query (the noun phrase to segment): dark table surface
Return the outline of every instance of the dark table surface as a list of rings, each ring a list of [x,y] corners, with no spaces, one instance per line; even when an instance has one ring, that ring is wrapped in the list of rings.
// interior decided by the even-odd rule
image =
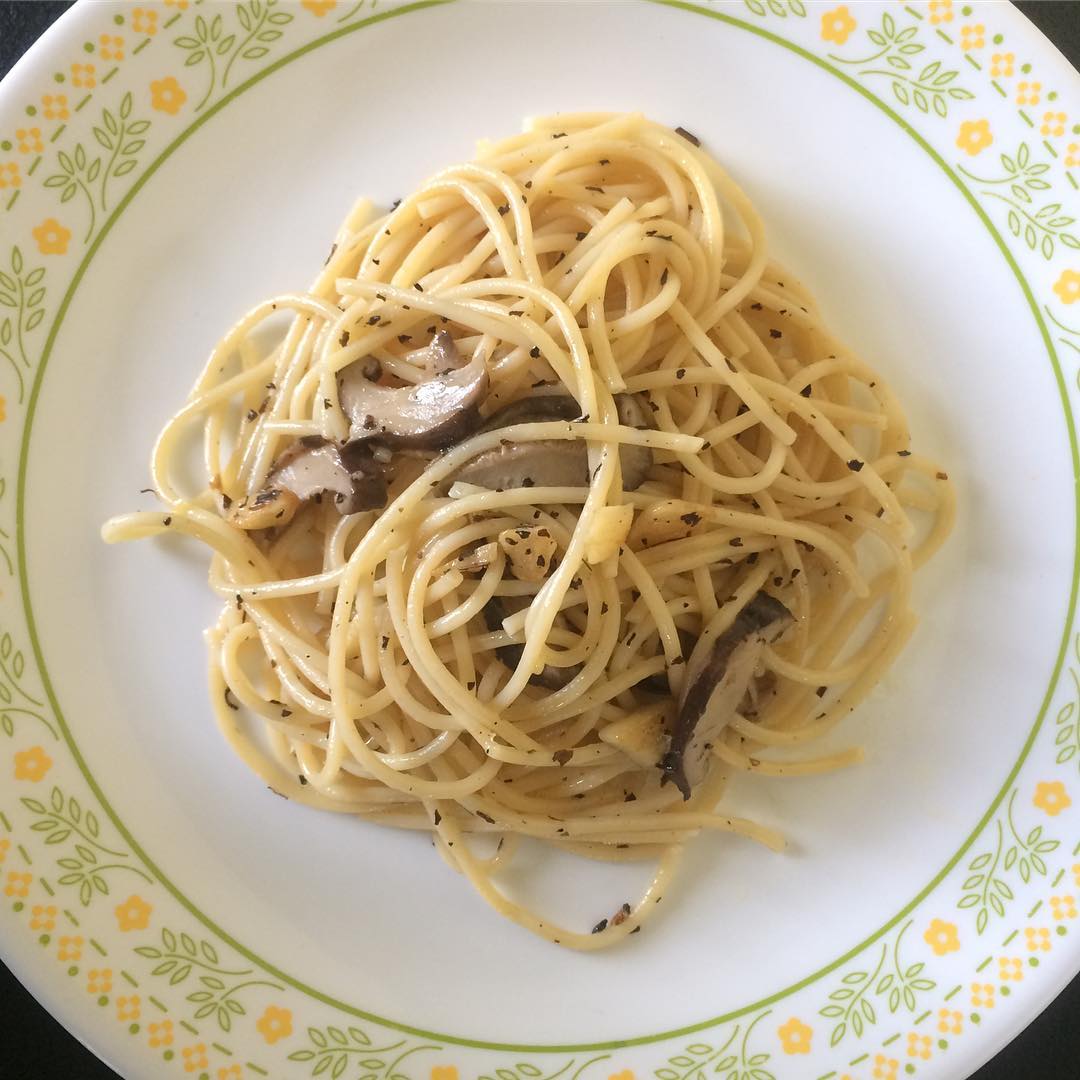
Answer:
[[[96,1059],[51,1018],[1,963],[0,968],[0,1075],[17,1080],[49,1080],[62,1077],[71,1080],[116,1080],[116,1074]],[[971,1079],[978,1080],[1074,1080],[1080,1077],[1080,975],[1033,1024]],[[0,77],[69,5],[68,0],[0,0]],[[1075,65],[1080,69],[1080,0],[1040,0],[1016,4]]]

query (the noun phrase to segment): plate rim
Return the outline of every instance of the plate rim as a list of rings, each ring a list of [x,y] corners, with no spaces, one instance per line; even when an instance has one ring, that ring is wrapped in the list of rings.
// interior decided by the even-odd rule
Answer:
[[[1041,731],[1064,667],[1075,619],[1080,573],[1080,489],[1074,505],[1073,570],[1065,627],[1041,705],[1008,775],[982,817],[943,867],[918,894],[884,924],[833,961],[768,997],[703,1021],[651,1035],[600,1042],[560,1044],[531,1044],[462,1038],[398,1022],[334,999],[286,974],[236,940],[186,897],[132,836],[87,767],[57,699],[37,631],[27,574],[24,507],[30,440],[36,407],[53,347],[69,305],[105,237],[138,192],[176,150],[212,116],[275,71],[319,47],[380,21],[452,3],[456,0],[417,0],[379,13],[306,42],[259,71],[210,106],[160,151],[119,202],[85,253],[50,326],[29,398],[19,457],[16,520],[20,594],[29,636],[47,697],[79,770],[121,835],[176,900],[203,925],[244,956],[316,1000],[345,1012],[392,1029],[453,1044],[486,1049],[547,1053],[611,1049],[650,1044],[698,1032],[768,1006],[823,978],[885,935],[930,894],[970,848],[1002,804]],[[706,16],[753,33],[792,52],[848,84],[904,130],[954,184],[990,234],[1017,281],[1047,350],[1065,413],[1074,478],[1080,477],[1080,464],[1075,423],[1058,354],[1029,282],[1001,235],[977,200],[936,150],[890,106],[852,78],[794,42],[730,14],[685,0],[644,0],[655,5]],[[0,89],[2,99],[12,77],[34,67],[41,47],[58,39],[92,6],[81,2],[60,17],[14,66]],[[1080,76],[1048,39],[1016,8],[1026,32],[1035,30],[1041,48],[1049,47],[1056,65],[1064,67],[1073,83],[1080,82]],[[1028,1021],[1024,1021],[1000,1043],[1006,1044]],[[1034,1006],[1032,1016],[1047,1005],[1052,996]],[[1080,967],[1080,954],[1075,956],[1072,967]]]

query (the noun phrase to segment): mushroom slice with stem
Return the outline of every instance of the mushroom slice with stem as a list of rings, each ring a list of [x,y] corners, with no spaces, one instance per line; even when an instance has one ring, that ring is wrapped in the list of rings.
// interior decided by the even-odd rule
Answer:
[[[364,360],[359,360],[342,369],[338,380],[340,404],[350,422],[350,443],[374,440],[392,447],[434,450],[453,445],[474,432],[479,424],[479,407],[488,390],[488,374],[484,359],[480,354],[461,367],[448,366],[457,356],[456,348],[448,334],[441,342],[430,347],[433,368],[439,373],[419,384],[396,387],[383,386],[369,379]]]
[[[385,506],[387,498],[386,483],[381,471],[371,455],[354,451],[347,455],[333,444],[315,435],[299,440],[278,457],[263,489],[253,498],[235,505],[229,516],[232,523],[247,531],[286,524],[306,500],[325,494],[332,498],[336,507],[342,515]]]
[[[428,358],[428,365],[435,375],[441,375],[461,367],[461,358],[455,342],[449,331],[443,328],[436,332],[427,350]]]
[[[731,720],[745,695],[765,645],[776,640],[793,620],[790,611],[766,592],[759,592],[738,614],[728,629],[717,635],[704,632],[690,656],[680,695],[669,749],[659,763],[665,779],[675,783],[685,799],[689,799],[693,788],[706,774],[711,743]]]
[[[454,479],[491,489],[510,489],[524,487],[589,486],[588,448],[583,440],[544,440],[522,444],[507,439],[501,446],[482,452],[459,469]],[[488,431],[523,423],[540,423],[563,419],[575,419],[581,414],[577,402],[571,397],[546,395],[522,399],[499,410],[485,421],[481,430]],[[652,452],[648,447],[626,444],[619,450],[624,490],[634,490],[643,483],[653,462]],[[637,428],[647,428],[645,413],[636,397],[627,393],[614,396],[620,424]]]

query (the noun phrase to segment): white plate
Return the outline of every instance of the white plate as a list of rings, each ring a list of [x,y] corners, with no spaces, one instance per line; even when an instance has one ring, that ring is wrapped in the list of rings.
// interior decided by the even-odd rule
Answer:
[[[0,86],[0,578],[0,927],[4,958],[59,1019],[125,1075],[451,1080],[460,1076],[776,1080],[965,1076],[1019,1030],[1080,967],[1080,687],[1076,641],[1076,374],[1080,329],[1080,78],[1009,5],[951,2],[805,4],[792,0],[731,3],[275,4],[77,4]],[[307,282],[357,192],[388,203],[442,165],[470,157],[475,138],[515,132],[525,115],[583,108],[636,109],[698,133],[758,203],[774,249],[818,295],[829,323],[893,383],[911,415],[917,445],[947,464],[960,492],[960,526],[917,586],[923,625],[887,680],[836,737],[868,746],[865,766],[831,776],[737,784],[730,805],[787,832],[792,847],[780,857],[725,837],[699,841],[686,885],[648,930],[612,954],[570,955],[498,919],[431,853],[428,840],[305,810],[276,799],[221,745],[206,702],[201,631],[214,614],[201,552],[165,542],[107,550],[97,532],[109,513],[145,505],[147,448],[224,327],[262,296]],[[567,864],[565,874],[521,875],[561,916],[583,922],[633,892],[639,872]]]

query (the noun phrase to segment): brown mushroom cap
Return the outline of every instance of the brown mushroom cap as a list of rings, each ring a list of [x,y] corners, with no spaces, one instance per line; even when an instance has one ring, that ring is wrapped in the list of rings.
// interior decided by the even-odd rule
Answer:
[[[284,452],[277,460],[268,480],[268,486],[290,490],[301,502],[320,494],[329,494],[342,515],[385,506],[387,497],[386,484],[381,472],[369,454],[365,455],[354,450],[347,458],[337,446],[318,437],[306,437]]]
[[[339,401],[350,422],[350,442],[362,442],[374,439],[389,446],[422,449],[441,449],[460,441],[475,430],[479,423],[479,407],[487,392],[488,376],[484,359],[479,355],[462,367],[445,366],[457,359],[457,350],[448,334],[441,338],[438,334],[428,351],[437,374],[413,386],[387,387],[372,381],[366,374],[363,360],[347,365],[339,375]]]
[[[459,469],[454,479],[492,489],[507,489],[536,486],[546,487],[589,486],[588,448],[583,440],[544,440],[519,444],[510,440],[478,455]],[[580,416],[580,407],[573,397],[544,395],[522,399],[500,409],[484,422],[482,430],[487,431],[522,423],[534,423],[575,419]],[[653,463],[652,451],[644,446],[622,445],[619,450],[624,490],[633,490],[641,485]],[[637,428],[647,428],[645,412],[634,395],[621,394],[614,396],[620,423]]]
[[[427,350],[429,365],[435,374],[442,374],[453,370],[461,366],[460,356],[453,338],[447,329],[443,328],[436,332]]]
[[[303,502],[316,496],[329,495],[342,515],[385,506],[387,499],[386,483],[381,471],[369,453],[355,453],[346,461],[338,447],[318,436],[309,436],[298,440],[277,458],[263,490],[250,500],[235,507],[230,517],[234,524],[247,530],[266,528],[287,523]]]
[[[792,620],[790,612],[777,600],[765,592],[759,592],[738,614],[729,628],[715,637],[704,632],[690,656],[678,704],[678,709],[669,749],[660,762],[665,782],[670,779],[688,800],[692,789],[706,774],[711,742],[731,720],[745,695],[764,646],[778,638]]]
[[[577,419],[582,415],[580,406],[574,398],[567,395],[538,395],[519,399],[498,409],[483,421],[479,430],[485,432],[522,423],[533,423],[563,420],[569,421]]]

